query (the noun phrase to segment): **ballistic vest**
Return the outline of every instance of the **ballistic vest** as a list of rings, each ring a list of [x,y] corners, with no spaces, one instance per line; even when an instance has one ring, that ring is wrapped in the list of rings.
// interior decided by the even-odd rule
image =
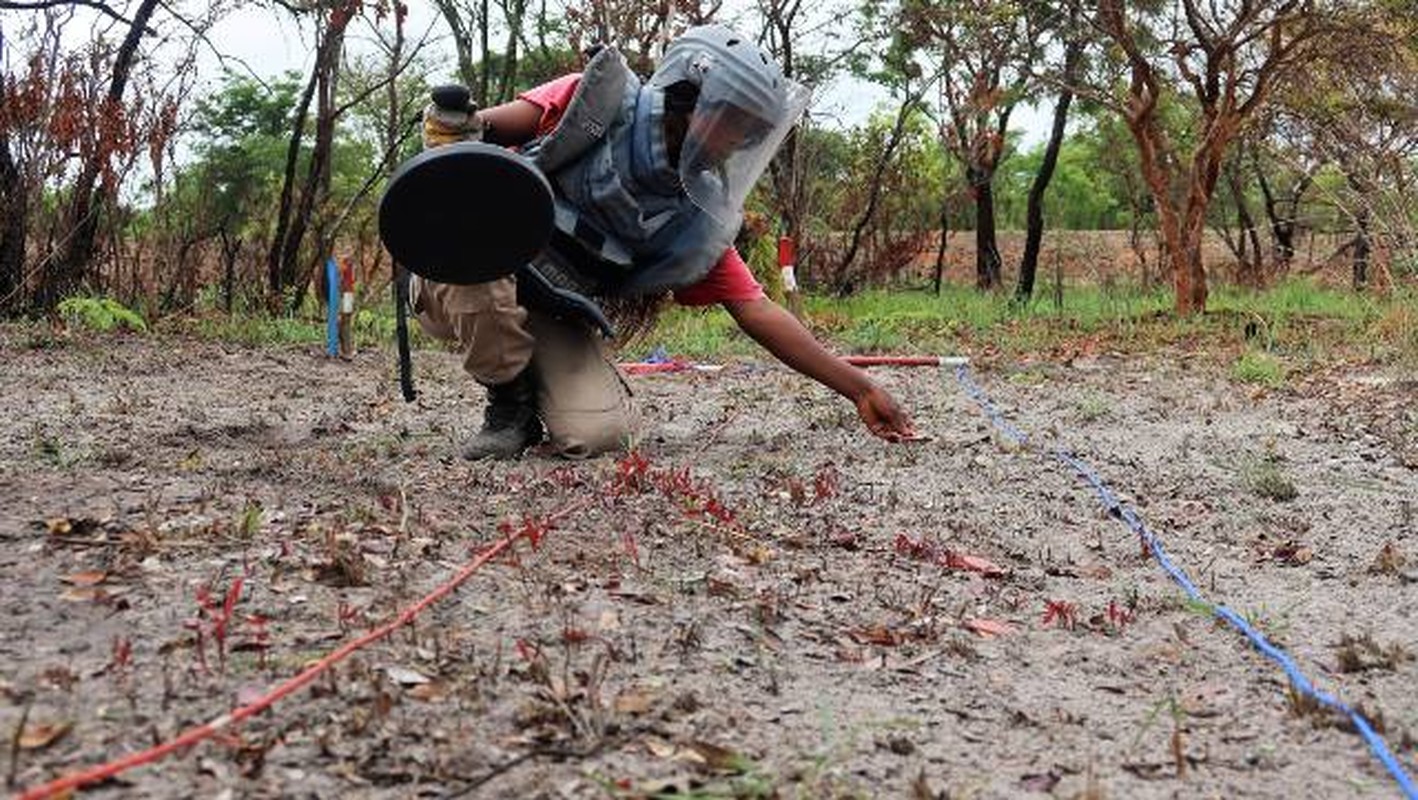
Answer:
[[[682,190],[677,170],[669,162],[664,139],[664,93],[641,84],[616,48],[606,47],[591,60],[554,131],[528,144],[523,151],[549,178],[555,193],[555,226],[550,247],[532,263],[555,285],[589,296],[624,296],[653,293],[690,286],[703,279],[731,245],[737,229],[720,223],[692,203]]]

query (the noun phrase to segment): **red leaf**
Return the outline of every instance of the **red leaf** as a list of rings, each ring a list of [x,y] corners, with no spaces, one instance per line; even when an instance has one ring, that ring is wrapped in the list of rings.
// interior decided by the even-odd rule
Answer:
[[[1005,570],[996,564],[984,558],[951,551],[946,551],[943,561],[945,567],[952,569],[976,572],[988,577],[996,577],[1006,575]]]
[[[1011,634],[1016,631],[1015,626],[1003,621],[984,618],[971,618],[963,621],[961,626],[987,639]]]

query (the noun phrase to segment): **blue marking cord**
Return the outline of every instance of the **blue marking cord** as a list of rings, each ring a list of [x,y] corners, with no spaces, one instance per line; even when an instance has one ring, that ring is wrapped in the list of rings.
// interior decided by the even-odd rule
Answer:
[[[1373,753],[1395,780],[1408,800],[1418,800],[1418,788],[1381,737],[1364,716],[1332,694],[1318,689],[1284,650],[1275,645],[1232,609],[1206,601],[1199,589],[1167,555],[1160,540],[1150,531],[1134,511],[1122,503],[1089,465],[1061,448],[1054,448],[1054,456],[1072,469],[1092,487],[1109,515],[1121,520],[1138,536],[1156,561],[1193,601],[1206,605],[1212,613],[1242,634],[1265,656],[1280,666],[1290,681],[1293,690],[1347,717]],[[968,396],[975,401],[1003,434],[1019,446],[1027,444],[1029,436],[1005,420],[1002,413],[971,378],[965,365],[958,365],[954,374]]]

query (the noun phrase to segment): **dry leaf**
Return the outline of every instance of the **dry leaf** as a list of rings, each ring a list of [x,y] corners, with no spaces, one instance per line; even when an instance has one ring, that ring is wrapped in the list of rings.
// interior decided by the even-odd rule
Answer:
[[[66,601],[73,602],[97,602],[109,596],[109,593],[104,589],[100,587],[84,587],[80,586],[67,589],[59,594],[59,598]]]
[[[1302,565],[1312,560],[1314,551],[1309,547],[1292,542],[1288,542],[1274,549],[1272,556],[1276,560],[1291,565]]]
[[[1003,621],[983,618],[972,618],[962,621],[962,627],[973,632],[986,639],[1013,634],[1016,630],[1015,626]]]
[[[73,726],[72,721],[55,723],[35,724],[27,725],[18,738],[17,743],[21,749],[32,750],[45,748],[53,744],[66,735]]]
[[[436,681],[431,681],[427,683],[417,685],[408,690],[407,694],[412,698],[426,702],[439,702],[447,696],[447,688],[443,683]]]
[[[761,544],[757,544],[745,554],[745,558],[753,565],[759,565],[769,562],[774,556],[774,551],[765,545]]]
[[[902,636],[880,624],[869,628],[849,631],[849,636],[858,643],[882,646],[894,646],[900,643]]]
[[[1060,781],[1063,775],[1052,770],[1046,773],[1024,775],[1020,782],[1023,789],[1031,792],[1044,793],[1051,792]]]
[[[671,758],[676,752],[678,748],[673,744],[654,737],[647,737],[643,742],[647,750],[654,756],[658,758],[665,759]]]
[[[613,705],[616,712],[636,715],[646,713],[652,707],[654,698],[647,692],[632,690],[628,690],[617,696]]]
[[[104,582],[107,577],[107,573],[99,570],[89,570],[61,577],[60,580],[71,585],[83,587],[94,586]]]
[[[985,558],[949,551],[947,551],[944,558],[944,564],[947,568],[975,572],[987,577],[1005,576],[1005,569]]]
[[[679,759],[702,765],[708,771],[738,773],[744,771],[745,759],[735,751],[706,741],[697,740],[689,743],[680,751]]]
[[[46,520],[46,526],[50,535],[65,535],[70,533],[73,528],[71,521],[65,517],[59,517]]]
[[[393,666],[384,668],[386,673],[393,682],[404,686],[408,686],[426,684],[431,682],[431,679],[414,670]]]
[[[1370,573],[1381,574],[1398,574],[1405,565],[1407,560],[1405,556],[1398,548],[1393,541],[1387,541],[1382,547],[1369,569]]]

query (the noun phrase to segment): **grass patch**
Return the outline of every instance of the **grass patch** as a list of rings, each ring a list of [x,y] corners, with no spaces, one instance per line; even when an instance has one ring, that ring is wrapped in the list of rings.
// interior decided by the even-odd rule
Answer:
[[[1283,469],[1276,457],[1266,456],[1245,466],[1242,471],[1242,478],[1248,490],[1260,497],[1280,502],[1286,502],[1297,498],[1299,494],[1297,487]]]
[[[623,343],[619,358],[636,361],[655,348],[663,348],[669,355],[695,359],[710,359],[731,356],[745,356],[763,352],[755,343],[740,331],[731,317],[721,309],[703,309],[672,307],[661,315],[653,329],[631,341]]]
[[[1066,284],[1058,305],[1052,291],[1039,291],[1030,303],[1015,303],[1009,291],[982,293],[970,286],[946,286],[940,294],[918,290],[867,290],[845,298],[806,296],[803,322],[839,353],[990,354],[1007,360],[1069,356],[1082,352],[1146,353],[1165,347],[1216,350],[1225,358],[1242,353],[1231,365],[1235,380],[1267,386],[1281,386],[1290,374],[1341,355],[1379,361],[1401,359],[1418,365],[1418,292],[1408,288],[1379,296],[1326,288],[1307,280],[1292,280],[1261,291],[1214,285],[1206,315],[1176,318],[1169,287],[1148,289],[1124,283]],[[671,355],[702,360],[764,355],[758,345],[740,332],[730,316],[722,310],[671,307],[648,333],[622,344],[621,358],[633,360],[660,346]],[[260,346],[320,346],[325,340],[324,316],[313,301],[300,313],[289,316],[205,313],[183,325],[203,337]],[[388,347],[394,342],[393,300],[359,309],[355,318],[356,347]],[[442,347],[412,323],[410,329],[416,349]]]
[[[327,325],[321,308],[312,302],[299,314],[275,316],[263,312],[234,314],[206,313],[180,323],[182,328],[204,339],[232,342],[254,347],[273,346],[323,346],[327,340]],[[387,300],[379,305],[358,310],[353,319],[354,340],[357,349],[393,346],[397,323],[392,300]],[[413,349],[436,349],[442,346],[440,342],[426,335],[411,316],[408,326]]]
[[[1284,385],[1286,376],[1286,368],[1277,358],[1267,353],[1251,350],[1247,350],[1232,365],[1231,374],[1234,379],[1243,383],[1255,384],[1271,388],[1278,388]]]

